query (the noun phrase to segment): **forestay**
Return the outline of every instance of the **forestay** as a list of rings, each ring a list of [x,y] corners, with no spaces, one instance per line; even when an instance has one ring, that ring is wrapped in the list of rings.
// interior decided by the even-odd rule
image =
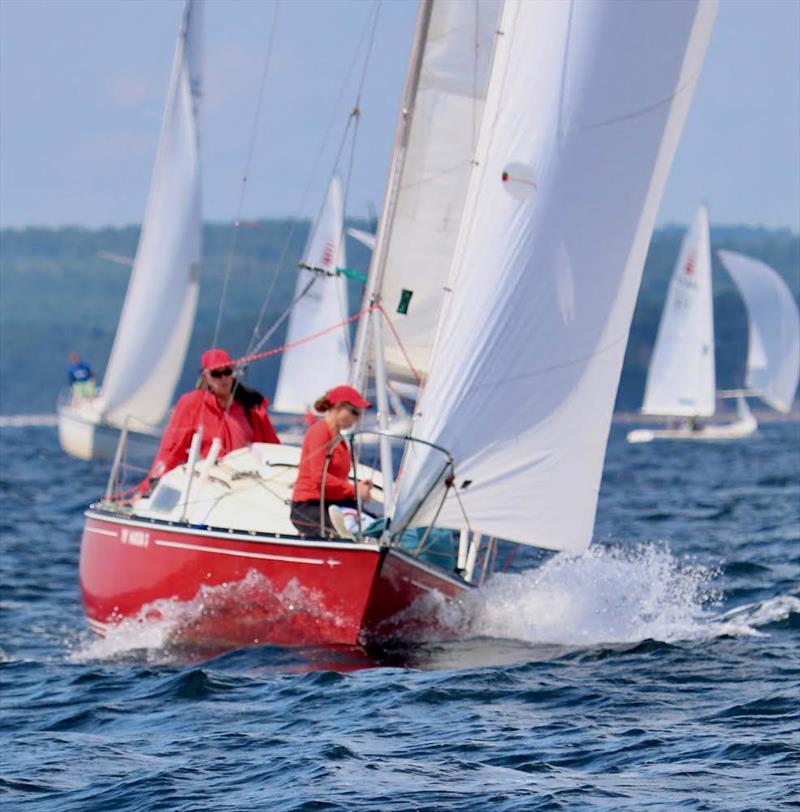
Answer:
[[[708,216],[706,208],[701,206],[693,226],[685,237],[669,286],[665,304],[648,372],[642,413],[652,415],[677,416],[711,416],[715,410],[715,373],[713,300]]]
[[[128,418],[152,426],[159,424],[169,408],[183,365],[196,311],[201,258],[201,226],[199,143],[199,106],[201,91],[202,0],[188,0],[176,49],[149,197],[136,256],[113,347],[105,375],[99,403],[102,413],[109,422],[120,424]]]
[[[746,387],[776,410],[786,413],[790,412],[800,375],[800,318],[797,305],[788,287],[775,270],[762,262],[731,251],[719,250],[718,256],[733,279],[746,305],[749,330]]]
[[[581,550],[590,542],[611,415],[646,250],[665,181],[701,67],[716,10],[716,2],[619,2],[532,3],[508,0],[504,6],[478,150],[477,165],[470,184],[441,323],[413,435],[448,449],[455,459],[455,489],[449,489],[436,524],[470,528],[481,533],[552,549]],[[406,457],[394,527],[429,524],[435,517],[444,493],[442,456],[417,444]]]
[[[400,115],[406,117],[399,143],[395,145],[394,170],[400,174],[390,181],[390,188],[373,259],[371,278],[380,277],[381,300],[406,352],[399,347],[390,330],[385,330],[385,362],[391,378],[414,381],[414,372],[424,376],[427,370],[451,256],[462,214],[465,195],[481,120],[499,8],[498,0],[474,2],[451,2],[447,0],[423,0],[421,7],[425,25],[420,46],[423,50],[416,84],[408,90],[407,106]]]
[[[311,407],[315,400],[329,388],[347,381],[349,374],[349,352],[347,326],[341,323],[347,318],[348,312],[346,279],[336,273],[337,267],[345,266],[341,183],[335,175],[329,187],[324,206],[310,233],[303,264],[317,270],[301,267],[297,279],[293,306],[289,321],[286,343],[290,345],[307,336],[313,335],[339,324],[338,328],[307,343],[291,347],[284,353],[272,408],[277,412],[301,414]]]

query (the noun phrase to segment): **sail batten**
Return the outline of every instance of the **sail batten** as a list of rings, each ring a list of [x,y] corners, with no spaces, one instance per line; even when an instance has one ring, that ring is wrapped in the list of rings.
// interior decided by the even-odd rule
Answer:
[[[590,541],[613,405],[646,251],[660,198],[705,52],[716,9],[715,1],[535,3],[505,0],[477,150],[477,167],[470,181],[427,380],[415,417],[414,437],[448,449],[456,462],[452,487],[436,483],[443,470],[441,454],[412,443],[403,462],[394,528],[438,523],[555,550],[582,550]]]
[[[175,55],[149,195],[137,251],[117,331],[98,400],[100,413],[110,423],[119,425],[131,419],[136,425],[155,426],[162,421],[170,405],[184,362],[196,311],[202,251],[199,144],[199,123],[202,76],[200,44],[202,32],[202,0],[187,0]]]

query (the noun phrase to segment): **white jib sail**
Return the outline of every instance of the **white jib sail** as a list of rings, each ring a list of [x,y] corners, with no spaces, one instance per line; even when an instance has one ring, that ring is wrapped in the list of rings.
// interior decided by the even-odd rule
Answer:
[[[413,108],[402,113],[411,117],[405,140],[395,148],[403,151],[393,213],[382,221],[373,263],[383,263],[381,301],[406,351],[400,349],[390,329],[384,330],[384,359],[391,378],[414,381],[406,352],[416,373],[426,374],[443,295],[443,290],[461,216],[482,113],[499,8],[498,0],[463,1],[433,0]]]
[[[715,410],[715,376],[713,299],[708,215],[705,207],[701,206],[693,226],[685,237],[671,279],[648,371],[642,413],[652,415],[675,416],[711,416]]]
[[[791,409],[800,376],[800,318],[797,304],[788,287],[775,270],[762,262],[731,251],[720,250],[717,255],[733,279],[746,305],[749,329],[746,386],[773,408],[787,414]]]
[[[329,388],[347,382],[349,375],[348,326],[341,323],[348,315],[346,278],[336,274],[337,264],[343,268],[345,263],[341,182],[334,176],[329,187],[323,208],[311,231],[303,263],[325,272],[300,268],[295,290],[295,300],[289,320],[286,343],[290,344],[338,324],[339,328],[309,342],[290,348],[284,353],[272,408],[275,412],[302,414]]]
[[[698,78],[716,10],[716,2],[624,2],[620,0],[544,3],[505,1],[475,170],[468,196],[428,382],[422,393],[414,435],[450,450],[455,462],[455,487],[448,490],[437,523],[552,549],[581,551],[590,541],[613,405],[648,242],[666,178]],[[442,454],[418,445],[406,457],[394,527],[429,524],[436,515],[444,492]]]
[[[184,362],[196,310],[202,250],[199,147],[199,106],[201,91],[202,0],[187,0],[177,44],[149,196],[135,260],[116,335],[99,398],[100,411],[109,422],[120,424],[127,418],[152,426],[159,424],[169,408]]]

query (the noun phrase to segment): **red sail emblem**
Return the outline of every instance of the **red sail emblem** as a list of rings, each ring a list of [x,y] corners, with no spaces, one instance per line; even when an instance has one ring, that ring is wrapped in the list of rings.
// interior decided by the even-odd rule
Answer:
[[[327,242],[323,252],[323,266],[327,267],[333,264],[334,255],[333,244],[329,242]]]
[[[692,276],[694,272],[695,268],[696,260],[696,256],[693,252],[688,258],[684,268],[684,274],[688,276]]]

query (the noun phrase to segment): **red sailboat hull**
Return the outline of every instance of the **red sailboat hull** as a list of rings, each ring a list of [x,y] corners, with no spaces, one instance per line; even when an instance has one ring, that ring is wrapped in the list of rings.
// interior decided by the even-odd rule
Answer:
[[[102,633],[123,621],[174,618],[173,636],[181,641],[211,646],[360,644],[372,639],[417,637],[436,627],[435,614],[416,610],[422,600],[454,600],[470,587],[465,582],[401,552],[373,544],[303,539],[209,528],[137,518],[123,514],[89,510],[84,528],[80,561],[81,596],[90,626]]]

